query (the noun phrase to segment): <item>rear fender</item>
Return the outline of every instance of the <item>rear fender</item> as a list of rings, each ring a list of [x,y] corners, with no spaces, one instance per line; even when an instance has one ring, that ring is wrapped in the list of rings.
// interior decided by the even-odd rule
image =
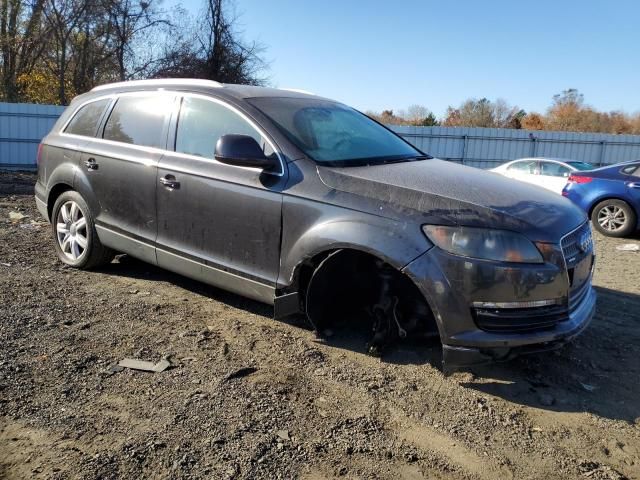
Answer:
[[[80,193],[87,203],[90,209],[94,219],[98,219],[100,212],[100,203],[95,194],[92,188],[89,180],[87,171],[79,168],[76,168],[77,172],[74,181],[74,189]]]

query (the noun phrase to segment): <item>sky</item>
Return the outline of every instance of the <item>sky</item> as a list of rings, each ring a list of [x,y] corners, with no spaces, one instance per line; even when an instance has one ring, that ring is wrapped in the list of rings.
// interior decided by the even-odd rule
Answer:
[[[265,56],[269,63],[268,76],[273,87],[302,89],[349,104],[361,110],[404,109],[413,104],[422,104],[441,117],[449,105],[457,106],[467,98],[501,98],[528,111],[545,112],[554,94],[575,87],[585,96],[585,102],[600,110],[640,111],[640,1],[560,0],[553,1],[421,0],[234,0],[245,40],[257,40],[267,47]],[[181,0],[182,5],[195,15],[200,11],[203,0]]]

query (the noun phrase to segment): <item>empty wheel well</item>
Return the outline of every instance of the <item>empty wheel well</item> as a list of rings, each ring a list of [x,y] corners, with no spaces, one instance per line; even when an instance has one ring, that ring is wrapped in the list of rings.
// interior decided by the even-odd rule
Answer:
[[[47,200],[47,209],[49,220],[53,223],[52,214],[53,208],[56,201],[59,196],[66,191],[73,190],[71,186],[67,184],[60,183],[55,185],[50,191]]]
[[[307,315],[316,330],[320,332],[329,329],[362,325],[370,328],[374,309],[383,304],[395,305],[394,309],[402,329],[409,334],[419,333],[429,336],[437,335],[437,327],[432,312],[420,291],[409,277],[375,256],[361,251],[349,249],[341,249],[323,253],[305,263],[299,271],[298,285]]]

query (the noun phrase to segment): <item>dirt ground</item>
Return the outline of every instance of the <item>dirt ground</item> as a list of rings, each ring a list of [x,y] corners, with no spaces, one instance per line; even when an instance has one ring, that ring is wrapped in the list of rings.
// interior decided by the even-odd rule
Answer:
[[[597,315],[591,327],[570,346],[552,353],[540,354],[445,377],[437,367],[438,346],[400,345],[382,359],[366,356],[361,342],[321,343],[302,319],[273,321],[268,307],[164,271],[123,256],[101,271],[83,272],[66,267],[56,259],[49,225],[43,223],[34,205],[31,175],[0,174],[0,478],[239,478],[480,479],[636,479],[640,477],[640,253],[616,251],[615,246],[640,240],[596,238],[598,259],[595,280],[599,297]],[[155,362],[169,356],[173,367],[159,374],[113,368],[126,356]],[[19,212],[26,217],[10,221],[10,212]]]

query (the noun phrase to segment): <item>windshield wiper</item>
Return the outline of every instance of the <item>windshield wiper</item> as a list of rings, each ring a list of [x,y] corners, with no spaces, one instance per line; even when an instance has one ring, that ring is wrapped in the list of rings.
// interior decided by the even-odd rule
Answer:
[[[428,155],[417,155],[415,156],[403,157],[399,158],[382,160],[382,161],[374,163],[372,163],[373,165],[378,164],[387,164],[407,162],[418,160],[423,160],[430,159],[434,158]]]

